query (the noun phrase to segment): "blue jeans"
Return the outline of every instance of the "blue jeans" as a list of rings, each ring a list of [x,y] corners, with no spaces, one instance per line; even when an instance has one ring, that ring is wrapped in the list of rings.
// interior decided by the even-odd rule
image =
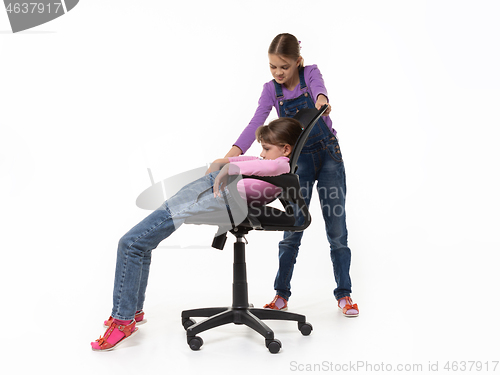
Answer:
[[[112,317],[121,320],[133,320],[136,311],[142,310],[144,302],[151,261],[151,253],[159,244],[163,240],[171,235],[187,218],[197,214],[222,210],[226,210],[226,204],[223,197],[213,197],[213,186],[215,178],[219,171],[207,175],[185,186],[175,195],[163,203],[163,205],[153,212],[133,228],[120,239],[118,246],[114,285]]]
[[[333,293],[337,300],[346,296],[350,296],[351,290],[351,282],[349,274],[351,256],[351,252],[347,244],[347,232],[345,210],[345,200],[346,188],[345,171],[339,144],[336,136],[330,133],[330,137],[325,137],[313,145],[304,147],[298,160],[298,168],[297,173],[300,177],[301,192],[309,206],[315,182],[317,180],[317,189],[324,219],[327,238],[330,245],[330,255],[333,266],[334,275],[337,286]],[[284,238],[279,244],[279,269],[275,279],[275,289],[277,294],[288,300],[291,294],[291,280],[303,232],[285,232]],[[300,225],[304,222],[304,217],[300,214],[296,219]]]

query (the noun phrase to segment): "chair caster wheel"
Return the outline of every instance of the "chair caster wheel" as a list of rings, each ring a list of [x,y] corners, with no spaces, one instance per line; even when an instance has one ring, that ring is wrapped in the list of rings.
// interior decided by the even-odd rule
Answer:
[[[276,339],[268,340],[266,338],[266,346],[271,353],[275,354],[279,352],[281,348],[281,343],[280,341]]]
[[[203,342],[202,338],[198,336],[195,336],[189,340],[188,344],[191,349],[191,350],[196,351],[200,349],[203,344]]]
[[[194,319],[190,318],[185,318],[182,320],[182,324],[185,330],[186,330],[191,326],[197,323],[196,322]]]
[[[298,324],[298,328],[302,334],[302,335],[307,336],[310,334],[313,329],[312,325],[310,323],[304,322],[306,323],[300,323],[300,321]]]

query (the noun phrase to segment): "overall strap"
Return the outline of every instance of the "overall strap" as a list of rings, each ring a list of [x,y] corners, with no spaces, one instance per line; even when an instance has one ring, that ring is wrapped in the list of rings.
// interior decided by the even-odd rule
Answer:
[[[302,90],[307,87],[304,76],[304,68],[300,68],[299,71],[300,85],[300,89]]]
[[[280,100],[280,99],[284,98],[283,92],[282,90],[282,86],[276,82],[277,81],[273,79],[273,81],[275,88],[276,95],[276,99]]]
[[[281,99],[284,97],[282,88],[281,84],[278,84],[275,79],[273,81],[275,88],[276,95],[276,99]],[[300,68],[299,70],[300,88],[302,90],[308,87],[305,81],[304,72],[304,68]]]

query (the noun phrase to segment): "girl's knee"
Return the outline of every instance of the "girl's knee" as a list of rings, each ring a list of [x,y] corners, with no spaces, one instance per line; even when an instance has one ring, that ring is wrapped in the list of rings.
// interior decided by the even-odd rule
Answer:
[[[118,251],[125,251],[131,247],[134,241],[133,240],[132,236],[128,233],[127,233],[121,237],[118,242]]]

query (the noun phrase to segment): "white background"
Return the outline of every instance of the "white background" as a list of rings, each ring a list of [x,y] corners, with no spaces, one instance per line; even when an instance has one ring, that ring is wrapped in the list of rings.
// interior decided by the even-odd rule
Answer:
[[[500,54],[498,46],[500,4],[496,1],[192,1],[188,2],[112,0],[86,1],[59,19],[25,32],[12,35],[6,12],[0,12],[0,188],[1,214],[2,366],[22,374],[48,368],[53,373],[89,374],[93,372],[155,373],[300,372],[308,364],[367,362],[374,364],[422,364],[424,370],[438,361],[441,371],[447,361],[490,361],[499,361],[499,316],[498,161],[500,78]],[[360,307],[360,318],[346,319],[337,311],[332,291],[335,286],[317,197],[312,204],[313,223],[305,234],[292,283],[291,310],[306,314],[315,329],[310,337],[302,337],[292,322],[270,322],[284,347],[278,355],[269,354],[261,337],[244,327],[229,325],[202,334],[205,344],[198,353],[188,349],[179,319],[182,309],[231,303],[231,239],[223,252],[210,248],[214,228],[184,226],[155,251],[145,310],[149,321],[136,336],[111,353],[92,353],[89,343],[102,334],[101,321],[109,316],[117,239],[149,212],[135,206],[135,198],[150,185],[149,167],[157,181],[223,157],[253,115],[263,84],[270,79],[266,49],[276,34],[289,31],[300,39],[306,64],[318,63],[329,91],[333,123],[338,132],[348,178],[347,214],[352,261],[353,297]],[[251,301],[259,307],[272,299],[279,233],[249,233],[247,257]],[[259,154],[257,143],[247,154]]]

